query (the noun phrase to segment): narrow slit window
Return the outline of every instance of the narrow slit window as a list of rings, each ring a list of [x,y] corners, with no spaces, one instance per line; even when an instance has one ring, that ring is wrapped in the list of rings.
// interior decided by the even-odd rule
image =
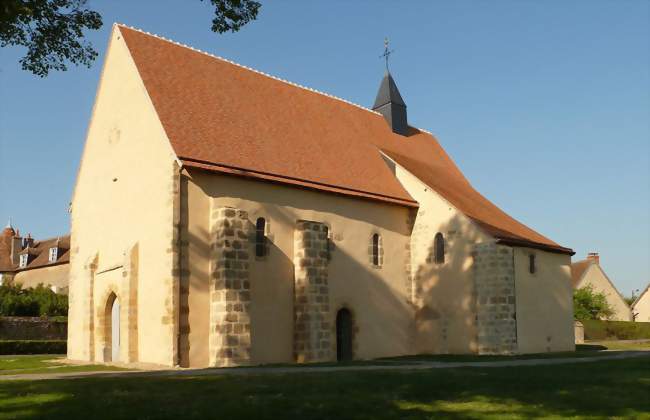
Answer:
[[[379,234],[374,234],[372,238],[372,261],[373,265],[378,266],[380,265],[380,255],[381,239]]]
[[[445,261],[445,246],[443,234],[439,232],[435,235],[434,242],[434,262],[437,264],[443,264]]]
[[[264,218],[258,218],[256,222],[256,257],[264,257],[267,253],[265,227],[266,229],[266,222]]]
[[[327,260],[331,259],[331,255],[330,253],[331,249],[330,238],[330,232],[328,226],[325,225],[323,228],[325,236],[325,250],[327,254]]]
[[[536,272],[536,257],[534,254],[530,254],[529,257],[529,271],[532,275],[533,274]]]

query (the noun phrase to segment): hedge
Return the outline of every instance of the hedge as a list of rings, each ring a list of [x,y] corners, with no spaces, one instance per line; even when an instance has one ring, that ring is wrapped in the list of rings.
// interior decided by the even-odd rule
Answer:
[[[67,344],[66,340],[0,340],[0,354],[5,355],[32,354],[67,354]]]
[[[643,339],[650,339],[650,322],[613,321],[586,320],[582,322],[584,326],[584,336],[585,340],[599,340],[616,339],[620,340]]]
[[[0,316],[67,316],[68,308],[68,297],[65,295],[58,295],[48,288],[40,284],[34,288],[23,289],[21,284],[10,285],[0,285]]]

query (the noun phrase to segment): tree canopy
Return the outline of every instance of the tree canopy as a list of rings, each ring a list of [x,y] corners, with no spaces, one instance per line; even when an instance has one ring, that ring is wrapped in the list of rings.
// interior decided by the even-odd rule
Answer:
[[[596,292],[595,293],[591,285],[575,290],[573,295],[574,311],[574,318],[579,321],[594,319],[598,320],[604,318],[606,319],[613,315],[613,311],[606,299],[605,294]]]
[[[85,38],[85,30],[99,30],[103,24],[101,15],[87,7],[87,0],[2,0],[0,7],[0,47],[13,46],[21,46],[27,49],[25,56],[19,61],[23,69],[44,78],[52,71],[66,71],[69,63],[89,67],[99,54]],[[256,19],[261,4],[253,0],[209,0],[215,10],[211,30],[217,33],[235,32],[251,21]]]

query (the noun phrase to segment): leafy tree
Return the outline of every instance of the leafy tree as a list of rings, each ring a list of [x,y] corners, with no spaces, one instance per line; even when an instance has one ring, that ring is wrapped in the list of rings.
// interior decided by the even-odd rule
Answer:
[[[0,285],[0,316],[66,316],[68,311],[68,297],[64,295],[58,295],[48,288],[40,284],[34,288],[23,289],[20,284],[13,285]]]
[[[96,58],[98,54],[89,42],[84,39],[84,30],[99,30],[103,24],[101,14],[86,7],[87,0],[2,0],[0,7],[0,47],[13,46],[22,46],[27,48],[27,54],[19,61],[23,69],[44,78],[53,70],[66,71],[68,62],[89,67]],[[212,22],[212,31],[219,33],[230,31],[235,32],[249,22],[256,19],[261,4],[253,0],[209,0],[215,8],[215,16]]]
[[[579,321],[595,319],[609,318],[614,312],[607,301],[604,293],[600,293],[594,292],[591,285],[575,290],[573,295],[574,313],[574,318]]]

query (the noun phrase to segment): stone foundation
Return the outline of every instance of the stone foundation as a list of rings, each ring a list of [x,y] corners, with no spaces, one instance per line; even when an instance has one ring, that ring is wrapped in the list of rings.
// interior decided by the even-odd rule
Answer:
[[[251,228],[246,211],[223,207],[213,210],[211,227],[211,235],[213,239],[210,287],[210,319],[209,362],[210,366],[231,366],[244,365],[250,363],[250,349],[251,345],[249,308],[250,304],[250,287],[249,274],[250,244],[249,235]]]
[[[490,242],[475,245],[473,270],[476,295],[476,310],[478,354],[512,354],[517,352],[516,309],[515,294],[513,249]]]
[[[298,221],[294,237],[294,264],[295,276],[294,299],[294,358],[298,363],[325,361],[331,360],[332,344],[331,333],[328,276],[328,234],[326,225],[317,222],[303,221]]]

